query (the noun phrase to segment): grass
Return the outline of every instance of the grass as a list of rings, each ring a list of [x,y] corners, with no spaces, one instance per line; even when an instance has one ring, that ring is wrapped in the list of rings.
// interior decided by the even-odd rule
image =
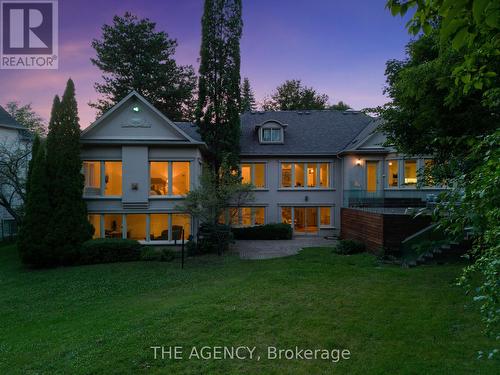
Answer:
[[[262,261],[243,261],[234,256],[206,256],[188,260],[184,270],[180,270],[179,263],[140,262],[28,271],[20,265],[14,245],[0,247],[0,374],[113,374],[141,373],[156,374],[332,374],[498,374],[498,361],[476,360],[476,351],[494,345],[481,334],[477,312],[463,307],[466,301],[462,290],[452,285],[460,270],[460,265],[418,267],[407,270],[394,266],[379,266],[371,255],[339,256],[324,248],[311,248],[294,257]],[[256,346],[262,360],[154,360],[151,346],[184,346],[187,353],[193,345]],[[350,349],[351,359],[337,363],[321,360],[265,360],[266,346],[291,347],[297,346],[304,348]]]

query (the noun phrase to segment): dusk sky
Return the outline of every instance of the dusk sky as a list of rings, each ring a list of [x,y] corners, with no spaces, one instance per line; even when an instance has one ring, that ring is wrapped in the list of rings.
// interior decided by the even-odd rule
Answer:
[[[348,1],[326,0],[243,0],[243,16],[244,26],[241,47],[242,64],[240,76],[249,78],[259,102],[286,79],[301,79],[305,85],[311,86],[330,97],[330,102],[345,101],[356,109],[380,105],[387,102],[383,95],[385,61],[389,59],[404,57],[404,46],[411,39],[404,28],[405,20],[392,16],[385,8],[385,0],[368,0]],[[50,112],[50,105],[55,94],[62,94],[66,80],[70,77],[75,81],[82,129],[86,127],[95,119],[95,111],[86,104],[98,98],[92,85],[100,79],[100,71],[89,62],[94,53],[90,45],[91,39],[101,37],[101,25],[110,24],[114,15],[129,11],[140,17],[146,17],[157,23],[157,29],[165,31],[179,43],[175,58],[179,64],[192,64],[197,71],[201,29],[202,0],[59,0],[59,70],[0,70],[0,105],[14,100],[23,103],[32,103],[34,109],[47,120]]]

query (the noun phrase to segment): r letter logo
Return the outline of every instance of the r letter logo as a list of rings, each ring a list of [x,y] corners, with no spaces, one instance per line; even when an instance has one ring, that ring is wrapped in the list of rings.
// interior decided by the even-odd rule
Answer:
[[[0,69],[58,69],[58,5],[57,0],[38,0],[26,1],[0,0]]]

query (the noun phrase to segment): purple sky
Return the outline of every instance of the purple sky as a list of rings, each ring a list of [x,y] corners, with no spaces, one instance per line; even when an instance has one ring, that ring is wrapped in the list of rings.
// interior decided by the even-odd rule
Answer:
[[[382,94],[386,59],[403,58],[405,45],[410,39],[404,27],[405,21],[398,17],[392,17],[389,11],[385,9],[385,0],[359,0],[355,1],[319,0],[243,0],[244,31],[241,46],[242,62],[241,77],[248,77],[259,101],[286,79],[302,79],[303,83],[329,95],[330,102],[345,101],[356,109],[383,104],[386,100]],[[95,118],[95,111],[86,104],[98,98],[93,89],[93,83],[100,79],[100,72],[92,66],[89,59],[95,53],[90,45],[91,39],[100,37],[102,23],[110,24],[114,15],[130,11],[140,17],[147,17],[157,23],[157,29],[166,31],[170,37],[177,39],[179,44],[176,55],[177,62],[181,64],[193,64],[197,70],[201,28],[202,0],[59,0],[59,31],[60,57],[58,70],[0,70],[0,105],[12,100],[32,104],[35,110],[47,120],[49,115],[51,102],[55,94],[62,94],[66,80],[71,76],[75,82],[82,128],[87,127]]]

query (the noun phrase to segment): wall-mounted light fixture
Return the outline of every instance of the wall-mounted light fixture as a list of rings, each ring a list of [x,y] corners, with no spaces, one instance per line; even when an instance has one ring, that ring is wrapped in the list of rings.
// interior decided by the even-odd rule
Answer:
[[[356,161],[356,165],[359,166],[360,166],[362,162],[361,159],[357,159]]]
[[[390,162],[388,164],[389,166],[393,166],[391,165],[394,163]]]

